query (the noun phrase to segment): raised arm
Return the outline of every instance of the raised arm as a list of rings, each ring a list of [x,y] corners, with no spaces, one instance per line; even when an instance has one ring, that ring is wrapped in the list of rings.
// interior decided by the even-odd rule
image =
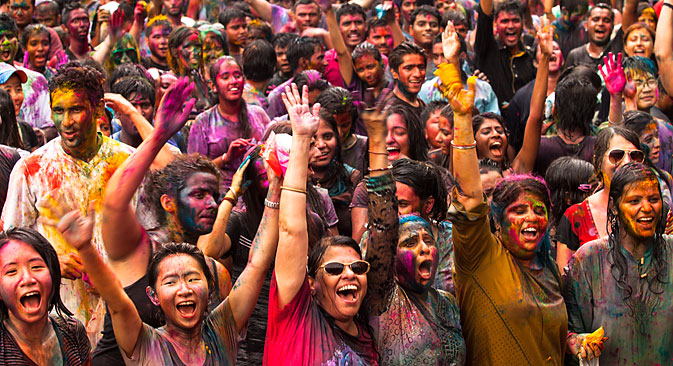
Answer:
[[[398,233],[398,211],[395,193],[395,186],[390,169],[386,144],[387,127],[384,114],[378,111],[363,112],[363,118],[369,138],[369,165],[370,175],[365,181],[367,187],[369,199],[369,233],[366,260],[370,262],[371,269],[368,275],[368,286],[366,303],[369,308],[370,314],[374,316],[379,315],[386,310],[390,292],[394,287],[394,263],[397,249]]]
[[[94,224],[94,210],[91,206],[88,217],[83,217],[78,210],[73,211],[62,217],[57,227],[67,241],[78,251],[90,280],[94,287],[107,304],[110,314],[113,328],[118,345],[128,356],[132,355],[142,327],[142,321],[135,306],[124,290],[119,280],[103,260],[97,250],[91,242]]]
[[[282,308],[292,300],[301,288],[306,276],[308,249],[308,241],[306,207],[306,185],[308,173],[309,155],[312,138],[318,127],[319,103],[314,104],[311,111],[308,104],[308,87],[304,86],[301,97],[295,83],[292,88],[288,87],[282,97],[288,111],[293,131],[292,142],[288,166],[285,175],[280,202],[279,233],[279,240],[275,263],[281,263],[275,269],[279,302],[278,307]]]
[[[325,15],[331,41],[338,57],[338,62],[341,75],[345,85],[349,85],[351,83],[353,74],[353,64],[351,55],[343,39],[335,13],[330,0],[320,0],[319,3],[321,9]]]
[[[447,75],[446,82],[442,78],[442,85],[443,93],[449,101],[454,113],[454,119],[452,149],[451,153],[454,170],[454,176],[460,188],[458,198],[467,212],[483,202],[483,193],[477,158],[476,147],[471,120],[471,112],[473,108],[476,78],[473,76],[468,79],[468,89],[464,91],[459,72],[453,64],[442,64],[439,66],[445,68]]]
[[[251,8],[255,10],[261,19],[267,22],[271,23],[272,17],[272,5],[268,1],[264,0],[245,0]]]
[[[200,236],[197,243],[198,248],[207,256],[220,260],[224,254],[228,252],[231,246],[231,240],[229,236],[226,232],[228,221],[233,208],[242,194],[243,178],[244,173],[250,162],[250,159],[246,159],[237,170],[232,179],[232,183],[218,209],[218,213],[212,231],[208,234]]]
[[[96,48],[92,57],[96,61],[103,66],[112,49],[118,40],[120,40],[123,34],[123,18],[124,14],[123,10],[119,9],[113,13],[110,20],[109,31],[107,37]]]
[[[488,16],[492,15],[493,11],[493,0],[481,0],[480,2],[480,6],[483,13]]]
[[[133,123],[143,140],[147,139],[151,135],[154,130],[154,128],[132,104],[121,95],[112,93],[105,93],[104,98],[106,105],[112,108],[116,113],[126,115]],[[166,143],[161,149],[154,160],[152,165],[152,169],[160,169],[164,167],[169,163],[174,160],[175,157]]]
[[[544,115],[544,105],[546,94],[548,79],[550,57],[553,51],[553,28],[545,23],[538,34],[539,45],[541,52],[535,83],[531,99],[530,111],[524,132],[524,137],[521,149],[513,161],[512,166],[513,170],[517,173],[528,173],[532,171],[536,160],[540,144],[542,124]]]
[[[605,83],[606,88],[610,95],[610,107],[608,120],[610,124],[620,124],[623,120],[623,116],[622,101],[626,83],[626,77],[622,65],[622,53],[619,52],[616,63],[612,53],[610,52],[608,56],[604,56],[604,65],[600,66],[599,69]]]
[[[622,23],[621,28],[625,31],[628,27],[637,22],[638,15],[637,14],[637,9],[639,0],[624,0],[623,10],[622,15]]]
[[[248,262],[229,295],[229,302],[239,332],[243,329],[253,311],[268,269],[276,252],[279,236],[278,224],[279,216],[279,209],[277,205],[280,200],[281,179],[276,176],[272,168],[265,163],[265,167],[269,182],[269,187],[265,203],[265,209],[250,250]]]
[[[191,99],[187,101],[193,88],[187,77],[179,78],[169,89],[164,96],[156,116],[156,126],[152,134],[145,139],[138,148],[115,172],[107,184],[103,204],[103,212],[102,233],[105,247],[110,259],[115,260],[123,259],[132,253],[142,240],[142,229],[130,204],[132,198],[157,154],[166,143],[186,122],[195,100]]]
[[[656,38],[654,46],[654,50],[658,63],[661,80],[664,87],[669,95],[673,94],[673,0],[664,0],[664,5],[661,10],[656,31]]]
[[[134,18],[132,26],[129,32],[135,40],[137,44],[140,44],[140,40],[141,34],[144,28],[145,23],[145,19],[148,14],[147,8],[148,9],[149,5],[144,1],[141,0],[136,3],[134,10]]]

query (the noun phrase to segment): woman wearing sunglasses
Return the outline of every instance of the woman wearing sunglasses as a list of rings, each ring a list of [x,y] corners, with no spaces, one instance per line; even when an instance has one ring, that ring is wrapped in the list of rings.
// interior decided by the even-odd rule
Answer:
[[[370,310],[370,321],[377,343],[381,365],[463,365],[465,361],[465,342],[461,333],[460,316],[456,300],[450,293],[433,288],[440,255],[432,225],[420,216],[419,212],[398,216],[398,205],[396,195],[396,183],[393,179],[386,146],[387,131],[384,113],[368,112],[363,115],[369,139],[369,176],[365,181],[369,197],[369,230],[366,259],[373,265],[368,277],[368,296],[364,304]],[[446,200],[446,197],[437,197],[436,200]],[[430,209],[425,203],[422,209]]]
[[[606,228],[608,197],[611,181],[615,171],[621,166],[630,162],[642,163],[646,156],[640,149],[640,143],[638,137],[634,132],[622,127],[615,126],[606,128],[598,133],[594,149],[593,163],[596,175],[602,184],[599,190],[581,202],[568,208],[559,222],[556,235],[557,243],[557,262],[560,269],[564,268],[570,258],[577,249],[586,242],[607,236]]]
[[[662,199],[659,181],[653,169],[641,163],[628,163],[620,167],[613,176],[609,189],[607,214],[608,236],[583,245],[571,259],[564,280],[564,293],[569,319],[568,353],[587,359],[600,357],[600,365],[660,365],[669,364],[673,358],[673,329],[669,326],[673,320],[673,273],[670,261],[673,238],[664,234],[667,208]],[[597,341],[593,346],[580,349],[583,339],[599,327],[603,327],[606,338]]]
[[[281,189],[279,226],[279,239],[270,291],[268,321],[264,358],[264,365],[303,365],[308,366],[329,364],[368,365],[378,365],[378,357],[373,337],[367,322],[368,317],[362,304],[367,292],[369,264],[362,260],[359,247],[351,238],[342,236],[326,237],[314,244],[309,242],[307,230],[306,201],[306,183],[312,139],[319,126],[319,103],[314,104],[311,110],[308,105],[308,87],[304,86],[301,96],[294,83],[282,95],[292,126],[292,144],[289,161]],[[268,224],[262,221],[260,227]]]

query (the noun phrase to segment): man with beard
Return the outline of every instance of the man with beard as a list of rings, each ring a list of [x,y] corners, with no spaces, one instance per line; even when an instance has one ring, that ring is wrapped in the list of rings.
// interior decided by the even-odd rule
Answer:
[[[103,75],[94,69],[75,62],[71,62],[61,67],[49,84],[52,115],[60,136],[52,140],[43,147],[19,161],[12,171],[7,198],[2,217],[6,229],[13,227],[29,227],[37,230],[46,237],[58,253],[63,280],[61,287],[61,296],[66,306],[74,312],[77,319],[87,325],[96,313],[102,318],[105,307],[100,304],[98,297],[91,292],[91,286],[83,281],[82,262],[72,248],[57,231],[43,224],[42,219],[58,219],[58,214],[48,207],[57,207],[65,211],[78,210],[84,213],[95,210],[97,218],[93,241],[100,252],[104,254],[100,224],[103,194],[107,181],[122,162],[132,153],[132,149],[97,132],[96,119],[104,113],[103,92]],[[97,338],[102,326],[102,321],[100,326],[89,329],[91,338]]]
[[[498,99],[503,112],[516,91],[535,78],[536,71],[533,64],[534,58],[531,50],[525,48],[521,40],[522,26],[522,10],[520,2],[515,0],[508,0],[497,4],[494,12],[493,0],[484,0],[480,3],[474,48],[476,54],[477,68],[483,72],[489,80]],[[494,34],[494,22],[496,27],[497,40]]]
[[[597,3],[590,11],[584,26],[588,34],[589,42],[571,50],[568,55],[565,65],[566,68],[579,64],[583,64],[590,65],[596,68],[602,63],[603,56],[606,56],[606,51],[614,25],[614,14],[610,5],[605,3]]]
[[[184,16],[184,0],[165,0],[159,3],[163,9],[166,16],[173,26],[173,27],[177,27],[181,25],[185,25],[190,27],[194,26],[195,22],[193,19]]]
[[[414,43],[424,49],[426,55],[432,55],[433,42],[440,31],[439,24],[441,17],[437,9],[428,5],[422,5],[413,11],[411,15],[410,35],[412,36]],[[432,78],[435,70],[437,66],[429,59],[426,68],[426,79]]]
[[[390,105],[400,104],[411,111],[414,116],[420,116],[426,105],[422,100],[417,97],[425,80],[427,60],[424,50],[414,43],[408,42],[404,42],[393,49],[389,58],[389,63],[395,86],[394,85],[393,94],[388,103]]]
[[[170,67],[167,60],[168,48],[168,39],[169,35],[172,30],[172,25],[165,16],[156,16],[149,20],[146,27],[145,34],[150,53],[149,57],[144,57],[142,60],[142,64],[146,69],[155,68],[164,71],[169,71]]]

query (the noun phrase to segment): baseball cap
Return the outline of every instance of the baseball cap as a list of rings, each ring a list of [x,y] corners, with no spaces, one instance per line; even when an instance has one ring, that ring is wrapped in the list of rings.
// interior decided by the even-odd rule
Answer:
[[[27,74],[23,71],[18,69],[13,66],[3,62],[0,62],[0,84],[6,83],[12,75],[16,73],[22,83],[25,83],[27,80]]]

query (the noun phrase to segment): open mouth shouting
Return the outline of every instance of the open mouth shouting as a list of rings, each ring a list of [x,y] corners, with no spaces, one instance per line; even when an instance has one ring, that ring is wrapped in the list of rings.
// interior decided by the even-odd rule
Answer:
[[[19,302],[24,309],[27,314],[32,315],[38,314],[40,312],[42,301],[41,295],[39,291],[31,291],[26,293],[19,298]]]
[[[521,239],[522,239],[529,242],[537,242],[540,237],[541,232],[535,227],[526,227],[521,230],[520,235]]]
[[[191,300],[187,300],[185,301],[179,302],[176,306],[177,311],[182,317],[187,318],[193,318],[196,314],[196,305],[195,301]]]
[[[500,160],[504,157],[504,146],[502,141],[500,140],[496,140],[491,142],[488,146],[489,151],[491,156],[492,156],[493,160],[499,161]]]
[[[432,277],[433,261],[430,259],[429,259],[422,261],[418,266],[417,271],[422,281],[429,281]]]
[[[356,284],[353,283],[344,285],[338,287],[336,291],[337,297],[348,304],[356,304],[359,298],[359,293],[360,287]]]

